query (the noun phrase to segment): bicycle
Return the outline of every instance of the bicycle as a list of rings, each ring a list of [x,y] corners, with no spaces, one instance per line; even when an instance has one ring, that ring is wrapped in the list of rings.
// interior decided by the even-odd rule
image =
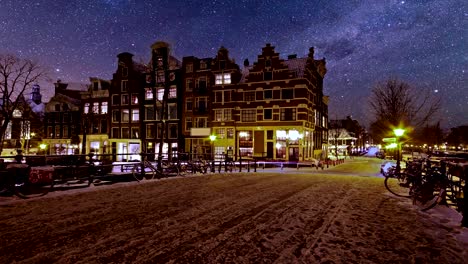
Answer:
[[[140,181],[154,179],[155,176],[157,171],[158,171],[156,167],[150,162],[146,160],[140,162],[133,165],[132,170],[132,174],[134,178],[138,181]]]
[[[25,199],[43,196],[50,192],[53,189],[54,183],[53,171],[43,171],[42,173],[36,170],[32,171],[28,165],[22,164],[9,164],[6,169],[0,172],[0,193],[4,194],[5,193],[15,195],[23,199]]]

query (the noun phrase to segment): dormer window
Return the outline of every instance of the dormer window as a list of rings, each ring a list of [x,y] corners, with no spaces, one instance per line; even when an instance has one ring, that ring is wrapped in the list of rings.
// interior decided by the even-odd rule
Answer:
[[[16,108],[13,112],[13,114],[12,114],[14,118],[18,118],[22,117],[22,111],[17,109]]]
[[[207,68],[207,65],[205,61],[201,61],[200,64],[200,69],[203,70]]]

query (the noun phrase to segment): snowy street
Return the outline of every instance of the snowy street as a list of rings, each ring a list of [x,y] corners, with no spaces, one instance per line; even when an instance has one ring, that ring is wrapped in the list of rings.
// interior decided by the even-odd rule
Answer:
[[[468,258],[468,229],[460,227],[461,216],[449,208],[437,207],[427,212],[419,212],[408,199],[395,197],[388,193],[379,174],[381,160],[360,158],[323,170],[309,168],[293,169],[260,169],[257,173],[215,174],[141,182],[131,182],[92,187],[77,191],[55,192],[37,199],[27,200],[0,197],[0,263],[36,263],[465,263]]]

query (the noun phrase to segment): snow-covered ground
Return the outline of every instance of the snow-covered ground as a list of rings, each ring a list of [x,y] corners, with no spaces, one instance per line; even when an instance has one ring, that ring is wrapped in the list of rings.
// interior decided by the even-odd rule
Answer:
[[[382,177],[377,177],[380,163],[358,159],[324,170],[306,169],[229,174],[197,176],[142,182],[131,182],[53,193],[39,199],[23,200],[0,197],[0,225],[0,262],[5,263],[253,263],[467,263],[468,251],[468,229],[460,227],[461,215],[449,208],[437,207],[425,213],[418,211],[408,199],[394,197],[385,190]],[[357,170],[359,177],[349,177]]]

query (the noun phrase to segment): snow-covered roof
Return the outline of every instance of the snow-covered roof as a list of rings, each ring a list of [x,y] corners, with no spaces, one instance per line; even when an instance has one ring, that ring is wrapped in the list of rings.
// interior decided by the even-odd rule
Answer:
[[[302,78],[304,74],[304,70],[306,65],[307,59],[308,58],[293,58],[283,61],[283,63],[288,67],[290,71],[296,72],[296,76],[299,78]]]

